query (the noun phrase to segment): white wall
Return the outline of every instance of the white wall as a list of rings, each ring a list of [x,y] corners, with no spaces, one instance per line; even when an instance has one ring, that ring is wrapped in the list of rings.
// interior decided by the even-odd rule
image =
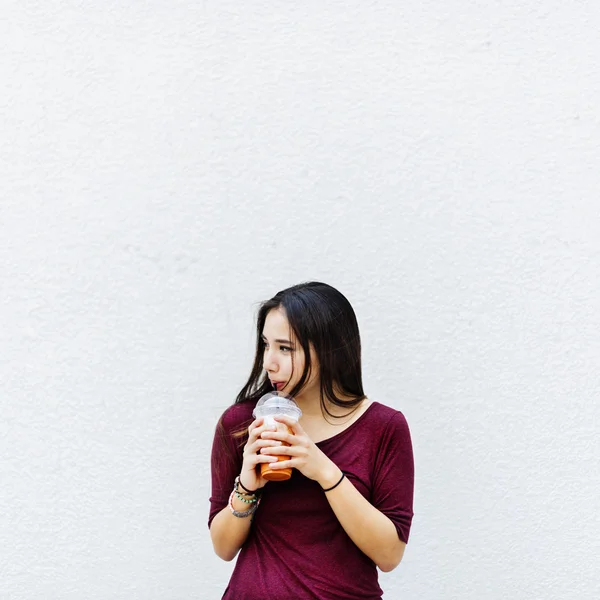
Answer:
[[[362,2],[84,2],[51,2],[4,2],[0,24],[0,451],[0,598],[9,600],[187,600],[219,598],[232,567],[213,556],[206,526],[209,489],[208,456],[215,419],[239,390],[250,367],[255,303],[300,280],[322,279],[340,288],[355,305],[363,335],[366,391],[404,411],[413,431],[417,473],[414,529],[403,564],[381,580],[388,599],[455,600],[596,600],[600,595],[597,571],[600,548],[600,374],[600,76],[598,71],[600,10],[598,3]]]

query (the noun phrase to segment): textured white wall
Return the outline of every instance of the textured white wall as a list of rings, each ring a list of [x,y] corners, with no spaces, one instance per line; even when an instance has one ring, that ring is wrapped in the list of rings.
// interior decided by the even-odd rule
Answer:
[[[0,599],[5,600],[209,600],[220,597],[232,567],[213,556],[206,526],[211,436],[217,415],[233,400],[250,367],[255,303],[300,280],[321,279],[339,287],[355,304],[364,337],[365,378],[369,394],[404,410],[413,431],[417,473],[415,529],[403,564],[381,580],[388,599],[455,600],[595,600],[599,598],[600,498],[600,145],[599,3],[429,1],[405,6],[398,2],[211,2],[58,2],[4,2],[0,22],[0,403]]]

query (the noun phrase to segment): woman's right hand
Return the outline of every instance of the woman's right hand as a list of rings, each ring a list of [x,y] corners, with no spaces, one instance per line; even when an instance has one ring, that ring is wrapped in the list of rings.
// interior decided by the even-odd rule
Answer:
[[[258,418],[248,428],[249,436],[243,452],[243,460],[242,469],[240,475],[240,480],[244,487],[250,490],[256,490],[265,486],[267,482],[260,474],[260,465],[264,463],[276,462],[277,458],[272,455],[259,454],[262,448],[277,445],[281,445],[281,442],[273,440],[265,440],[261,439],[261,434],[265,431],[275,431],[277,426],[268,426],[264,424],[264,418]]]

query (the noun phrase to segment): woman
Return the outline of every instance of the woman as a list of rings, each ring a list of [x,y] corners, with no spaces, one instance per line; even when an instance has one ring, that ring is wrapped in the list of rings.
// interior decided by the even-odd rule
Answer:
[[[217,427],[212,454],[212,489],[209,528],[216,555],[229,562],[242,550],[223,598],[228,600],[291,599],[381,599],[377,570],[392,571],[401,561],[408,538],[413,514],[413,454],[408,426],[402,413],[366,398],[362,387],[360,338],[355,313],[345,296],[327,284],[314,282],[298,285],[282,291],[260,307],[257,323],[257,350],[253,369],[235,404],[225,411]],[[265,426],[262,419],[252,420],[252,410],[261,396],[274,388],[293,396],[303,413],[299,423],[283,416],[276,419],[290,427],[290,432]],[[274,470],[293,467],[291,480],[266,482],[258,467],[268,462]]]

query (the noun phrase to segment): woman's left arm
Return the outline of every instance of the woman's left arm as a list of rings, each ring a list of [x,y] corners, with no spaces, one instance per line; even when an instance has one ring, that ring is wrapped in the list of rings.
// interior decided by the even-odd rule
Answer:
[[[390,572],[401,562],[406,545],[399,537],[396,527],[392,521],[365,498],[345,476],[339,485],[324,494],[341,525],[347,534],[363,553],[370,557],[383,572]],[[274,455],[289,455],[289,460],[271,464],[271,469],[282,469],[288,467],[295,467],[307,477],[318,482],[324,490],[333,487],[342,477],[342,472],[310,439],[299,424],[283,416],[275,419],[285,424],[294,432],[290,434],[278,431],[262,433],[263,438],[287,442],[291,446],[278,446],[263,448],[261,452]]]
[[[371,504],[360,493],[345,476],[340,484],[330,491],[325,493],[330,505],[347,534],[363,553],[370,557],[382,571],[388,572],[397,567],[403,556],[406,544],[400,540],[395,526],[389,518]],[[341,470],[332,463],[335,472],[330,476],[325,476],[317,481],[326,490],[338,481],[342,475]]]

